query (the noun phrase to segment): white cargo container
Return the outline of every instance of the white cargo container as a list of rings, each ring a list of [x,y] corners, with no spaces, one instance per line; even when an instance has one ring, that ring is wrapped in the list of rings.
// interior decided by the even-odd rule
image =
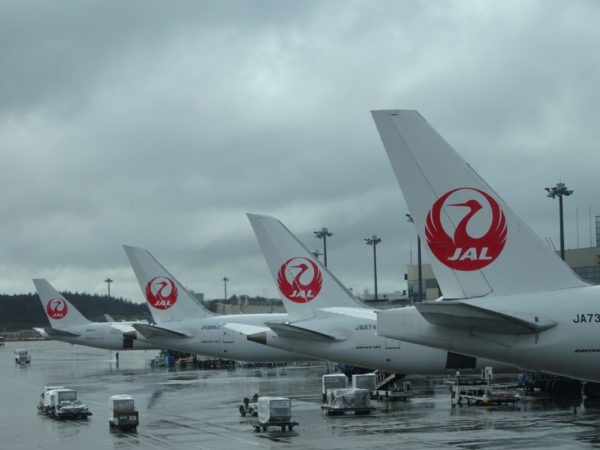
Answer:
[[[376,373],[367,373],[365,374],[356,374],[352,375],[352,387],[359,389],[367,389],[370,391],[374,391],[376,386]]]
[[[331,389],[327,391],[327,402],[322,408],[327,411],[327,415],[339,415],[347,412],[351,412],[355,414],[369,414],[374,408],[371,407],[370,400],[370,391],[366,389],[344,388],[346,389]]]
[[[279,397],[259,397],[257,404],[258,406],[258,419],[260,424],[267,424],[288,423],[291,418],[291,402],[289,398]]]
[[[259,419],[251,422],[255,432],[259,432],[262,427],[262,431],[267,431],[268,427],[272,426],[281,427],[281,431],[285,431],[286,427],[291,431],[298,423],[291,421],[291,402],[289,398],[281,397],[259,397],[257,402],[258,418]]]
[[[348,378],[345,374],[339,373],[334,374],[328,374],[322,376],[322,394],[323,402],[326,402],[327,398],[327,391],[330,389],[343,389],[348,387]]]

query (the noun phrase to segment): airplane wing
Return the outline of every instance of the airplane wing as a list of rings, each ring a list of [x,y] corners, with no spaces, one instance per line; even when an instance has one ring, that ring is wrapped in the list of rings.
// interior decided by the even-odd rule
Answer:
[[[284,323],[268,322],[264,326],[260,326],[237,323],[226,323],[224,327],[234,331],[240,332],[246,335],[249,340],[261,343],[266,345],[266,333],[272,331],[282,337],[298,340],[308,340],[324,342],[330,342],[340,340],[334,336],[297,326]]]
[[[52,328],[44,328],[45,333],[50,337],[77,337],[81,335],[79,334],[66,331],[60,329]]]
[[[423,317],[431,324],[450,328],[468,330],[486,333],[522,335],[527,334],[535,334],[556,326],[556,322],[537,316],[528,317],[522,314],[495,311],[459,301],[443,301],[435,302],[416,303],[415,307]]]
[[[150,339],[154,337],[180,338],[186,338],[191,337],[183,333],[152,325],[145,324],[137,323],[132,325],[135,329],[147,339]]]
[[[112,316],[106,313],[104,313],[104,316],[107,322],[115,322],[114,318],[112,318]]]

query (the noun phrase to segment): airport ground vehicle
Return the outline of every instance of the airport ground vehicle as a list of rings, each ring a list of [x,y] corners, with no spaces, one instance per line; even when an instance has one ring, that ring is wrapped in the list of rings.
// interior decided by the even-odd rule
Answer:
[[[62,386],[46,386],[40,397],[40,401],[38,405],[38,411],[43,414],[50,416],[57,419],[86,419],[92,415],[87,406],[77,399],[77,391],[72,389],[67,389]]]
[[[15,359],[15,363],[18,364],[29,364],[31,361],[31,357],[28,351],[23,349],[15,349],[14,351]]]
[[[249,415],[252,416],[257,416],[258,414],[257,403],[259,396],[258,394],[254,394],[251,398],[245,397],[240,404],[239,409],[240,415],[243,416]]]
[[[285,431],[286,427],[291,431],[295,425],[299,423],[291,421],[291,401],[289,398],[281,397],[259,397],[257,402],[258,412],[258,420],[253,421],[252,424],[256,433],[261,429],[266,432],[269,427],[281,427],[281,431]]]
[[[134,399],[131,395],[125,394],[121,394],[117,395],[114,395],[109,398],[109,408],[111,416],[109,418],[109,424],[110,428],[118,428],[122,430],[129,430],[136,431],[139,424],[139,413],[135,408]]]

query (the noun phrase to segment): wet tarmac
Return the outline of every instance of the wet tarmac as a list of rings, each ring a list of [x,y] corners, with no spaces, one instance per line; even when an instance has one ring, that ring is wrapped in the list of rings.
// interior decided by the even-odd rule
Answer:
[[[406,402],[375,402],[376,411],[368,416],[326,417],[320,409],[320,378],[326,367],[325,363],[269,369],[247,369],[209,371],[177,370],[146,367],[146,361],[157,355],[155,351],[120,352],[120,365],[116,366],[114,353],[56,342],[9,343],[0,350],[0,446],[3,450],[56,449],[258,449],[262,448],[303,449],[450,449],[600,448],[600,403],[591,403],[583,399],[557,400],[540,396],[524,398],[517,406],[487,407],[452,407],[447,386],[442,378],[418,378],[413,381],[414,396]],[[272,431],[255,433],[248,418],[239,417],[238,408],[240,399],[256,392],[265,395],[280,395],[292,398],[293,419],[300,424],[291,432]],[[36,407],[43,385],[64,385],[78,390],[80,399],[89,405],[93,415],[88,421],[59,421],[37,414]],[[108,424],[108,399],[112,394],[133,394],[140,414],[140,425],[137,432],[110,432]],[[27,348],[32,356],[31,365],[23,367],[15,365],[13,355],[14,348]]]

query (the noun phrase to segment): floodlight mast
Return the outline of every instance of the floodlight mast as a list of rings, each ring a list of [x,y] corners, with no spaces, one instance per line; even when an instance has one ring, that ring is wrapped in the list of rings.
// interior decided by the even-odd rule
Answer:
[[[565,260],[564,247],[564,235],[563,212],[563,196],[568,196],[572,195],[574,191],[568,189],[564,183],[560,182],[555,186],[550,188],[546,187],[545,189],[547,192],[547,197],[555,199],[554,198],[558,197],[559,201],[559,212],[560,234],[560,254],[563,261]]]
[[[108,295],[109,299],[111,297],[110,288],[110,284],[114,281],[108,277],[107,278],[104,282],[107,283]]]
[[[418,297],[417,301],[419,302],[423,301],[422,282],[422,270],[421,247],[421,241],[420,236],[417,232],[418,248]],[[406,215],[408,222],[415,224],[411,214],[407,213]]]
[[[227,282],[230,281],[229,278],[225,277],[221,280],[224,282],[224,299],[226,302],[227,298]]]
[[[322,227],[322,229],[318,231],[314,231],[315,237],[323,240],[323,250],[324,262],[324,266],[327,267],[327,255],[326,238],[330,236],[334,233],[329,232],[327,228],[326,227]]]
[[[376,247],[381,241],[381,239],[375,235],[374,235],[370,238],[365,238],[366,244],[372,246],[373,248],[373,253],[374,275],[374,281],[375,301],[379,300],[378,299],[377,276],[376,252]]]

